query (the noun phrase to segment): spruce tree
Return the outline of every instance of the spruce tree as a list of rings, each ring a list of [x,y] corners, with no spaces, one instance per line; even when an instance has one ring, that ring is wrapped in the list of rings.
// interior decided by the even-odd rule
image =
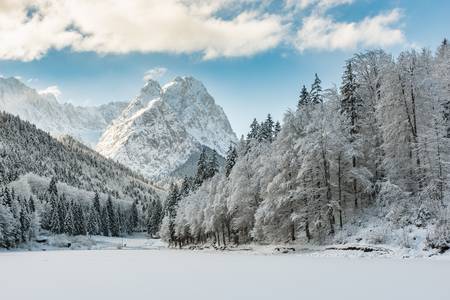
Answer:
[[[132,204],[130,210],[129,218],[130,228],[132,231],[136,230],[139,220],[138,214],[137,205],[136,199]]]
[[[27,208],[26,201],[22,201],[21,204],[19,223],[20,221],[20,227],[21,241],[24,242],[28,241],[30,238],[31,220],[29,212],[29,209]]]
[[[101,234],[105,236],[109,236],[110,234],[110,229],[109,231],[110,226],[109,222],[108,211],[106,206],[105,206],[102,208],[100,220],[101,222]]]
[[[236,162],[237,156],[237,151],[235,146],[230,145],[228,150],[225,162],[225,173],[226,177],[229,177],[230,173]]]
[[[73,201],[72,202],[68,204],[67,210],[65,215],[64,228],[64,232],[69,235],[75,235],[76,233],[74,221],[74,217],[73,206],[74,206]]]
[[[199,159],[197,163],[197,172],[195,178],[195,184],[198,188],[200,186],[207,177],[207,162],[206,147],[202,147],[202,150]]]
[[[111,196],[108,196],[108,199],[106,205],[107,213],[109,228],[110,231],[112,236],[119,236],[119,226],[116,214],[113,203],[112,202]]]
[[[50,230],[54,233],[58,234],[63,233],[64,227],[64,223],[61,222],[61,218],[62,219],[60,206],[58,202],[55,202],[54,204],[54,208],[53,208],[51,213]]]
[[[50,181],[49,186],[47,192],[48,190],[49,195],[56,196],[58,196],[57,184],[57,180],[56,177],[52,177]]]
[[[341,102],[341,112],[346,113],[350,120],[351,126],[351,133],[354,134],[358,133],[357,126],[357,121],[359,112],[362,106],[362,100],[357,93],[358,83],[357,85],[356,79],[353,72],[352,65],[351,61],[348,61],[343,75],[343,82],[341,88],[342,99]]]
[[[297,107],[298,110],[302,109],[302,108],[310,103],[310,94],[304,84],[301,90],[299,99]]]
[[[321,85],[321,81],[316,72],[315,77],[315,79],[311,87],[310,96],[310,100],[312,104],[319,104],[323,103],[322,89]]]
[[[256,119],[255,117],[250,126],[250,131],[247,136],[247,139],[252,140],[257,139],[259,135],[260,127],[260,125]]]
[[[100,232],[99,216],[97,210],[94,206],[95,205],[91,205],[89,209],[89,211],[87,223],[87,233],[90,235],[98,235]]]
[[[75,232],[76,235],[85,235],[86,233],[86,225],[84,213],[83,209],[81,205],[82,204],[77,204],[73,205],[74,218]]]
[[[279,121],[277,121],[274,126],[274,137],[277,137],[279,133],[281,130],[281,126]]]
[[[147,231],[150,236],[153,237],[157,235],[159,231],[164,214],[163,212],[163,208],[159,199],[157,199],[152,201],[148,209],[147,222]]]
[[[31,213],[32,212],[34,213],[36,211],[35,204],[34,200],[32,196],[31,195],[28,201],[28,205]]]
[[[127,231],[126,227],[126,223],[124,215],[120,205],[117,205],[116,219],[117,223],[117,236],[123,236],[125,235]]]
[[[194,180],[190,177],[185,176],[183,179],[181,186],[180,191],[181,196],[184,197],[188,196],[192,189],[192,180]]]
[[[181,198],[178,187],[177,185],[172,183],[170,189],[168,197],[166,201],[165,215],[167,215],[169,219],[169,230],[172,242],[174,240],[175,232],[174,223],[175,225],[175,220],[177,213],[178,202],[179,202]]]
[[[217,159],[217,154],[216,150],[213,150],[213,152],[209,160],[208,161],[207,167],[206,178],[212,178],[218,171],[219,167]]]
[[[97,213],[100,217],[101,212],[100,199],[99,195],[96,191],[93,201],[93,203],[94,207],[97,212]]]
[[[267,141],[272,142],[273,138],[273,131],[274,123],[270,114],[268,114],[268,115],[265,122],[262,123],[260,129],[260,133],[259,140],[262,141]]]

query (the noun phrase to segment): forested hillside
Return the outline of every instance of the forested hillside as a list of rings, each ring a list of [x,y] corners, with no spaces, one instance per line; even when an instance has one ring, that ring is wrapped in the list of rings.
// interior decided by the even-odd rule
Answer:
[[[402,52],[396,59],[381,50],[356,54],[346,62],[340,87],[323,90],[317,73],[310,88],[302,87],[296,109],[286,113],[281,129],[269,118],[261,123],[254,121],[249,134],[234,148],[230,148],[225,170],[205,179],[201,185],[191,184],[189,189],[172,187],[161,231],[162,237],[173,244],[183,245],[211,241],[219,244],[257,242],[283,242],[340,243],[364,241],[370,243],[393,243],[403,247],[410,247],[418,232],[424,232],[426,246],[447,250],[450,242],[449,208],[449,187],[448,183],[450,151],[450,47],[446,39],[435,53],[426,49],[419,51],[414,50]]]
[[[133,199],[141,200],[154,194],[157,188],[141,176],[120,164],[105,158],[97,153],[68,136],[63,137],[58,141],[46,133],[38,129],[32,124],[6,113],[0,113],[0,181],[4,184],[17,180],[21,175],[32,173],[49,178],[53,177],[74,187],[86,190],[107,193],[119,198],[129,197]]]
[[[30,240],[38,234],[41,228],[56,233],[65,233],[71,235],[87,234],[124,235],[136,230],[138,231],[147,230],[152,214],[158,214],[162,210],[159,195],[163,191],[153,185],[148,181],[120,164],[107,159],[68,136],[57,140],[28,122],[6,113],[0,113],[0,247],[12,247],[22,242]]]

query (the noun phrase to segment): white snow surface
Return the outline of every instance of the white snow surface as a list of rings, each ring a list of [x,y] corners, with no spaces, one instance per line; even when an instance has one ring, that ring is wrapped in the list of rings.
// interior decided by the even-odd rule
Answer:
[[[190,299],[259,299],[343,299],[347,300],[358,299],[372,300],[387,299],[437,299],[441,300],[448,299],[450,292],[448,281],[450,277],[450,260],[413,259],[357,258],[312,256],[306,255],[265,255],[253,252],[220,252],[160,249],[156,250],[103,250],[7,252],[0,252],[0,286],[2,293],[2,299],[66,300],[93,299]],[[137,238],[136,243],[143,243],[141,239]],[[112,238],[103,238],[106,242]]]
[[[139,95],[129,103],[128,107],[121,114],[103,134],[96,148],[98,152],[107,157],[118,161],[152,179],[160,179],[166,176],[187,161],[191,154],[200,149],[201,145],[214,149],[221,155],[225,155],[230,143],[238,141],[222,108],[216,104],[201,82],[191,77],[178,77],[161,88],[158,82],[150,79],[141,90]]]
[[[51,134],[56,137],[62,135],[68,134],[89,146],[95,146],[103,132],[111,121],[116,118],[125,107],[127,103],[119,102],[113,102],[99,106],[93,106],[87,107],[75,106],[69,103],[60,103],[52,93],[41,93],[25,85],[18,79],[12,77],[10,78],[0,78],[0,110],[8,112],[34,124],[39,128]]]

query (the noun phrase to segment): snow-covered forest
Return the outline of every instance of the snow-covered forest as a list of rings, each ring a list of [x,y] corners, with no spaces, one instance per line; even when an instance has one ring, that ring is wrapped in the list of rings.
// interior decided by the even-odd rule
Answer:
[[[149,181],[120,164],[107,159],[68,136],[63,137],[58,141],[28,122],[6,113],[0,113],[0,247],[10,248],[27,241],[34,240],[42,230],[55,234],[123,236],[135,231],[147,230],[155,233],[162,216],[162,207],[159,194],[163,192],[153,185]]]
[[[242,138],[238,144],[230,146],[224,169],[218,172],[213,159],[200,158],[196,178],[186,178],[181,186],[171,186],[161,227],[161,237],[173,245],[200,244],[208,241],[221,245],[254,242],[344,243],[366,226],[372,225],[370,243],[384,243],[393,238],[394,232],[402,230],[402,236],[395,240],[400,246],[408,247],[410,237],[405,228],[426,230],[426,246],[443,250],[450,246],[449,202],[450,188],[448,184],[450,150],[450,46],[445,39],[435,52],[426,49],[405,51],[395,58],[381,50],[371,51],[356,54],[345,62],[341,86],[323,89],[317,73],[309,89],[305,83],[301,89],[296,109],[287,112],[281,127],[269,117],[263,122],[254,121],[247,136]]]
[[[270,114],[262,122],[252,121],[248,134],[230,146],[223,166],[217,153],[204,148],[197,163],[196,175],[172,184],[167,193],[148,180],[120,164],[104,157],[68,136],[56,139],[29,123],[7,113],[0,113],[0,179],[2,183],[0,195],[0,247],[9,248],[33,239],[42,231],[52,234],[125,236],[137,231],[160,237],[173,246],[212,243],[222,247],[248,243],[296,243],[311,244],[346,243],[363,241],[372,244],[392,243],[407,248],[413,244],[418,230],[422,232],[424,246],[444,251],[450,247],[449,173],[450,107],[450,47],[445,39],[437,50],[405,51],[395,58],[381,50],[371,51],[356,54],[346,62],[340,87],[323,88],[319,77],[316,73],[311,84],[300,85],[296,108],[287,112],[282,123],[274,121]]]

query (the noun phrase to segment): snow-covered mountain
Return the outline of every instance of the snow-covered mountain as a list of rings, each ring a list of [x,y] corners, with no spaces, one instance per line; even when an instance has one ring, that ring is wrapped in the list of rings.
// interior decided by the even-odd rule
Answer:
[[[67,103],[60,103],[52,93],[41,93],[27,86],[18,79],[12,77],[10,78],[0,78],[0,110],[19,116],[23,119],[35,124],[39,128],[50,133],[55,136],[68,134],[90,146],[95,146],[99,138],[106,128],[122,111],[126,107],[127,103],[119,102],[105,104],[100,106],[84,107],[77,106]]]
[[[159,179],[171,174],[184,164],[204,146],[215,150],[223,156],[231,142],[236,142],[236,137],[222,108],[216,104],[211,96],[201,82],[191,77],[179,77],[161,88],[158,82],[151,80],[146,83],[136,98],[132,100],[122,113],[103,134],[96,148],[98,152],[109,158],[115,159],[124,164],[150,178]]]

